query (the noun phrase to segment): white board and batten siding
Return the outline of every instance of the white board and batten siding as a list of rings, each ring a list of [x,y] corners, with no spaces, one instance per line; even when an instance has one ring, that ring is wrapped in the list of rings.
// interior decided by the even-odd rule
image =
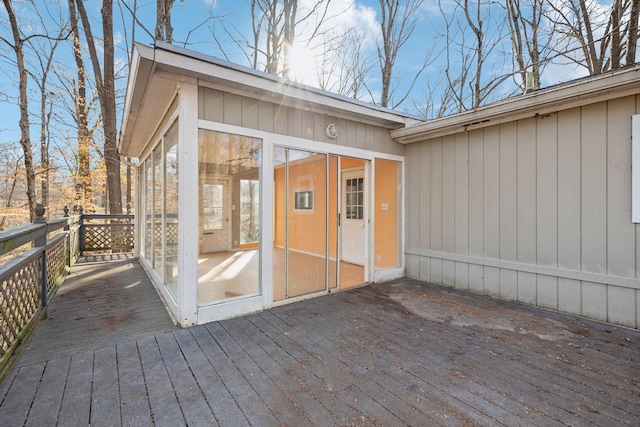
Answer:
[[[407,209],[407,276],[634,328],[640,327],[640,227],[632,219],[632,128],[636,134],[634,155],[637,161],[638,208],[636,221],[640,221],[640,123],[639,114],[640,96],[630,95],[619,98],[409,144],[405,148]]]

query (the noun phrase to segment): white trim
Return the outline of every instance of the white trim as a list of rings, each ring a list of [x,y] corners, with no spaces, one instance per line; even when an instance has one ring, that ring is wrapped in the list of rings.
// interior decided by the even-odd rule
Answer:
[[[302,149],[302,150],[336,155],[348,157],[353,157],[365,160],[372,160],[376,157],[389,160],[403,161],[405,157],[396,155],[333,144],[321,142],[285,135],[278,134],[226,124],[200,119],[197,126],[202,129],[228,133],[257,138],[267,141],[272,144],[288,148]]]
[[[536,116],[548,114],[581,106],[623,97],[640,93],[640,65],[636,65],[629,68],[625,68],[535,91],[531,93],[506,99],[477,109],[391,131],[391,137],[397,142],[406,144],[486,127]]]
[[[254,295],[250,297],[244,297],[240,300],[234,300],[206,305],[198,306],[197,324],[202,324],[236,317],[262,311],[263,309],[263,297],[260,295]]]
[[[259,185],[259,198],[260,208],[259,221],[260,235],[259,240],[259,288],[262,295],[262,303],[263,307],[267,307],[273,304],[273,256],[274,226],[275,218],[274,211],[275,207],[273,202],[274,198],[274,150],[272,142],[258,135],[254,137],[261,139],[262,143],[262,161],[260,166]],[[264,286],[265,283],[270,283],[272,286]],[[201,120],[198,124],[202,124]]]
[[[464,263],[530,273],[596,283],[640,290],[640,279],[613,275],[566,269],[555,267],[544,266],[522,263],[457,254],[434,251],[417,248],[406,248],[406,254]]]
[[[139,262],[147,274],[153,286],[170,316],[174,324],[178,324],[175,314],[177,311],[177,303],[174,297],[164,285],[159,281],[159,277],[145,258],[140,257]]]
[[[293,297],[287,297],[281,300],[273,301],[271,305],[264,308],[271,308],[298,302],[317,297],[325,296],[329,294],[334,290],[334,293],[336,288],[331,288],[328,290],[326,289],[321,291],[317,291]]]
[[[197,295],[199,243],[198,192],[192,190],[198,188],[198,129],[197,124],[198,102],[198,85],[183,82],[180,86],[178,109],[179,114],[178,161],[179,179],[178,186],[179,190],[178,205],[178,278],[177,291],[178,311],[178,323],[182,326],[189,326],[198,322],[198,302]]]
[[[632,115],[632,192],[632,223],[640,223],[640,115]]]
[[[399,278],[404,277],[405,273],[404,267],[397,267],[395,268],[388,268],[374,271],[374,282],[377,283],[384,282],[392,280]]]

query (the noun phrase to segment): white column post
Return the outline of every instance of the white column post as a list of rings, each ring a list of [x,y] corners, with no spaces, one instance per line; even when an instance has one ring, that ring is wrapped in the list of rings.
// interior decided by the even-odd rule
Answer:
[[[197,285],[198,275],[197,271],[198,263],[198,136],[198,88],[196,79],[180,82],[179,97],[179,109],[178,176],[179,180],[178,211],[178,276],[177,291],[178,323],[184,327],[196,324],[198,316]]]

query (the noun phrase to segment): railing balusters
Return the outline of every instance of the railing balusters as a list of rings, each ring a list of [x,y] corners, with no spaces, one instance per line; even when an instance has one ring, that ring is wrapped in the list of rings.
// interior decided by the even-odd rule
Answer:
[[[86,251],[97,250],[106,251],[110,250],[129,251],[133,250],[133,215],[85,215],[81,207],[78,215],[69,216],[69,208],[65,206],[63,218],[47,222],[44,217],[44,207],[38,203],[36,210],[36,220],[31,224],[0,232],[0,256],[10,254],[20,247],[33,242],[33,248],[16,256],[0,265],[0,381],[7,370],[17,347],[32,332],[33,326],[46,311],[46,307],[69,271],[77,256]],[[86,240],[94,230],[108,237],[103,244],[92,247],[88,245]],[[65,234],[49,238],[49,234],[60,230]],[[103,220],[103,224],[91,223],[95,220]],[[36,297],[39,288],[40,298]],[[118,231],[116,237],[114,230]]]

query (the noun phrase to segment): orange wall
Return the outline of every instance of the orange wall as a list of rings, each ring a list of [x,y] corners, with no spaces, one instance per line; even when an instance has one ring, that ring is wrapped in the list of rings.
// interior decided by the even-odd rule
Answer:
[[[325,255],[326,245],[326,156],[322,155],[315,158],[290,161],[289,168],[289,203],[288,212],[289,220],[288,239],[290,249],[321,255]],[[275,245],[285,247],[285,218],[283,214],[285,210],[285,181],[284,166],[275,170]],[[295,210],[295,190],[314,190],[314,207],[312,211],[303,211]]]
[[[375,247],[374,256],[376,268],[384,268],[399,266],[398,251],[398,177],[398,168],[400,164],[397,162],[388,160],[376,159],[375,162],[375,214]],[[388,204],[388,210],[381,210],[381,204]],[[380,261],[377,260],[379,255]]]
[[[322,255],[325,253],[326,195],[326,176],[325,157],[314,160],[294,161],[290,163],[289,174],[289,245],[290,249]],[[376,183],[375,204],[375,247],[374,256],[376,269],[394,267],[399,264],[398,251],[398,172],[399,162],[376,159],[375,176]],[[285,167],[277,167],[274,172],[275,186],[275,246],[285,246]],[[329,256],[335,259],[337,244],[337,204],[339,199],[337,193],[337,156],[330,156],[329,165],[331,179],[329,185],[330,206],[329,217],[330,228],[329,243]],[[314,188],[314,211],[301,213],[294,210],[294,191],[300,188]],[[364,160],[342,157],[340,166],[343,170],[364,166]],[[388,210],[381,210],[382,203],[388,204]]]

